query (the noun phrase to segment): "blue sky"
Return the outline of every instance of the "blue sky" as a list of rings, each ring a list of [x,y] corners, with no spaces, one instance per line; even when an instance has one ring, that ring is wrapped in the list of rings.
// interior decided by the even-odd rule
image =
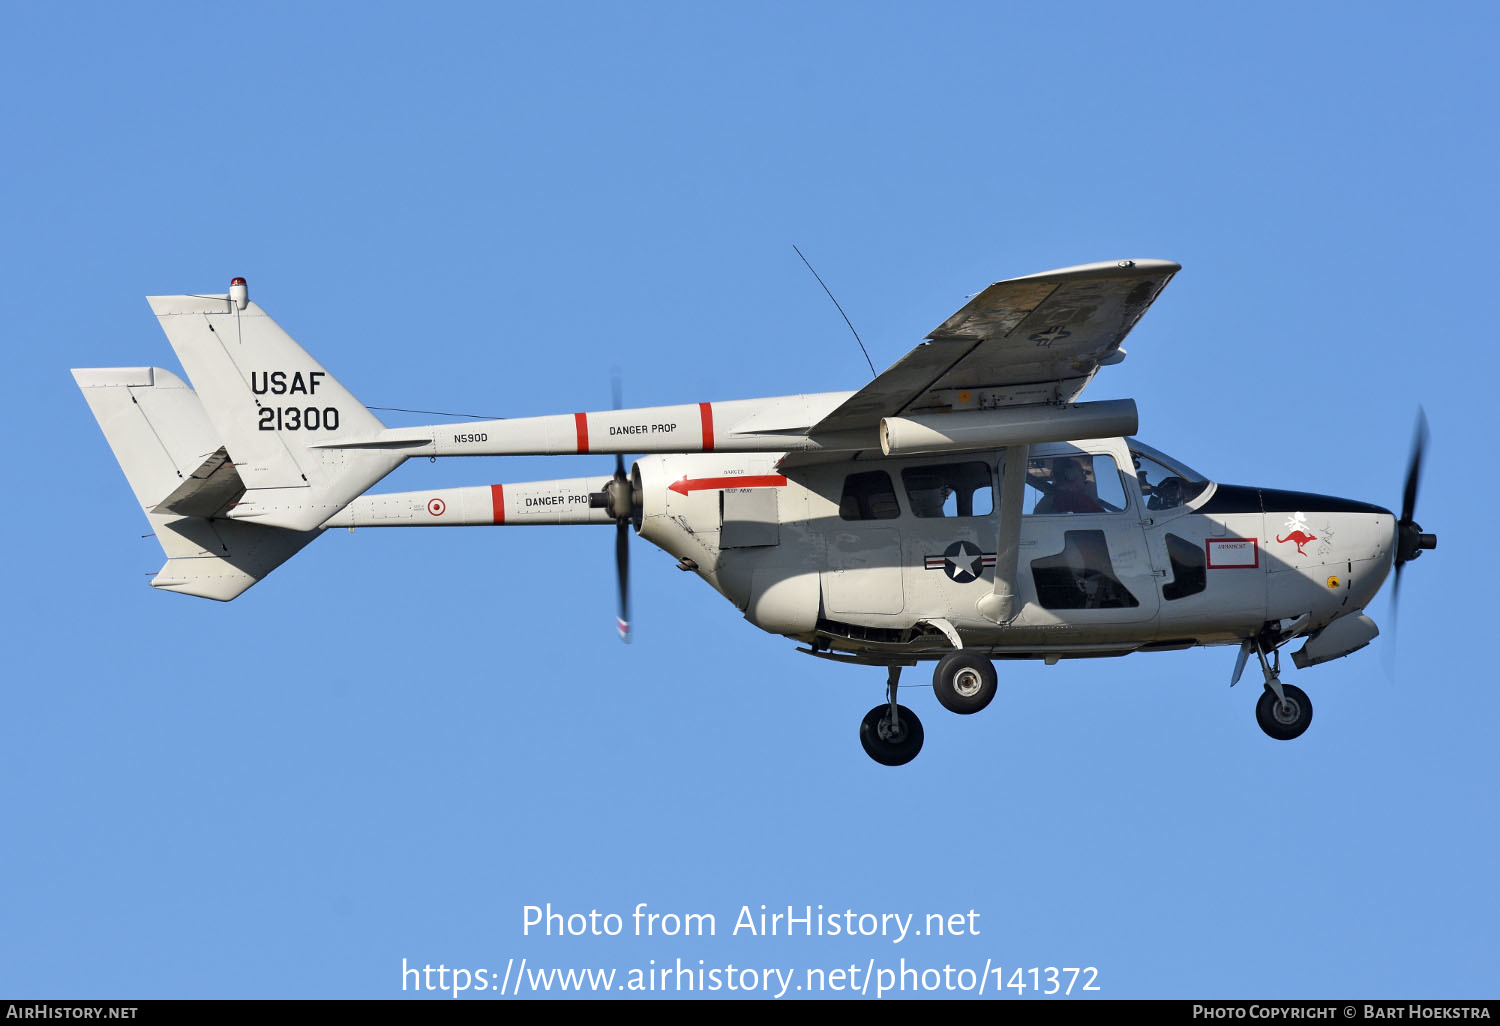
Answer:
[[[401,964],[634,968],[664,963],[809,968],[1094,966],[1106,997],[1494,997],[1497,903],[1490,513],[1499,495],[1480,456],[1496,362],[1491,255],[1496,229],[1495,13],[1478,4],[1344,5],[551,5],[39,5],[7,11],[0,304],[10,337],[7,670],[0,696],[0,992],[13,997],[401,997]],[[836,312],[791,249],[803,247],[884,367],[992,280],[1091,260],[1160,256],[1185,265],[1088,397],[1137,399],[1143,438],[1219,480],[1325,492],[1397,506],[1416,405],[1425,404],[1434,436],[1418,517],[1442,542],[1405,579],[1400,639],[1294,676],[1318,708],[1307,736],[1277,744],[1254,726],[1254,685],[1227,689],[1232,649],[1001,668],[999,698],[983,715],[960,720],[939,708],[919,669],[902,695],[926,723],[926,750],[899,772],[876,766],[859,750],[858,719],[882,696],[881,672],[814,662],[747,625],[733,608],[643,542],[634,548],[637,643],[614,639],[611,533],[581,528],[329,534],[239,600],[222,606],[147,588],[162,558],[67,368],[176,363],[142,296],[222,290],[231,275],[367,404],[520,416],[608,406],[614,367],[632,406],[859,387],[869,372]],[[911,939],[730,936],[740,906],[885,913],[979,912],[979,936]],[[715,914],[715,938],[524,937],[524,906]],[[385,481],[387,491],[609,472],[602,458],[413,462]]]

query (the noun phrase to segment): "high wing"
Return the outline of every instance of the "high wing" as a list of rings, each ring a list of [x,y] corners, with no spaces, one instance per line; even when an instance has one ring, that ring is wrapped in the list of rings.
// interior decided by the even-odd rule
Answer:
[[[874,429],[882,417],[1037,403],[1073,403],[1099,367],[1123,360],[1122,341],[1181,265],[1164,260],[1124,260],[1076,266],[993,283],[940,325],[918,346],[807,431],[813,437],[839,431]]]

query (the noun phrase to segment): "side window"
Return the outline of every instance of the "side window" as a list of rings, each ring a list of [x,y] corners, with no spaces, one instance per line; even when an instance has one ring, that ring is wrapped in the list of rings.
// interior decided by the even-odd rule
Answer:
[[[1206,567],[1204,548],[1175,534],[1167,533],[1166,544],[1173,575],[1172,582],[1164,585],[1162,591],[1165,599],[1171,601],[1203,592],[1206,587]]]
[[[1024,513],[1040,515],[1108,513],[1123,512],[1127,503],[1115,462],[1110,456],[1079,453],[1073,455],[1033,458],[1029,460],[1026,481],[1028,489],[1023,506]]]
[[[988,516],[993,510],[993,489],[989,465],[982,461],[905,468],[900,472],[912,512],[918,517],[931,518]]]
[[[839,507],[840,518],[847,521],[895,519],[901,514],[889,473],[882,471],[872,471],[849,475],[845,481]]]
[[[1032,560],[1031,566],[1038,604],[1047,609],[1136,608],[1140,603],[1118,578],[1112,566],[1104,530],[1069,530],[1064,532],[1063,548],[1060,552]]]

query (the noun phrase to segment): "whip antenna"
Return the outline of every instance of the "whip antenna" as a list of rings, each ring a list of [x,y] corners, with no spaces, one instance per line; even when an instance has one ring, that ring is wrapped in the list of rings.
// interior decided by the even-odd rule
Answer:
[[[793,247],[799,257],[813,275],[838,310],[853,334],[871,370],[872,377],[878,377],[869,355],[852,323],[843,309],[827,286],[798,247],[794,243]]]

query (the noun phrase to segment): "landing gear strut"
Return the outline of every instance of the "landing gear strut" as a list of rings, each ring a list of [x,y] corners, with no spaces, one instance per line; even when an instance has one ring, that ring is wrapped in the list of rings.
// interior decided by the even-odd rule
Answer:
[[[888,666],[888,701],[872,709],[863,719],[860,729],[861,744],[868,755],[881,765],[898,766],[910,762],[920,752],[924,738],[921,722],[913,712],[897,703],[896,698],[901,666]]]
[[[1268,661],[1261,645],[1257,641],[1255,648],[1265,679],[1265,689],[1256,706],[1257,723],[1267,735],[1278,740],[1292,740],[1304,733],[1311,721],[1313,710],[1307,694],[1296,686],[1282,683],[1279,679],[1279,651],[1273,649],[1274,663]]]

